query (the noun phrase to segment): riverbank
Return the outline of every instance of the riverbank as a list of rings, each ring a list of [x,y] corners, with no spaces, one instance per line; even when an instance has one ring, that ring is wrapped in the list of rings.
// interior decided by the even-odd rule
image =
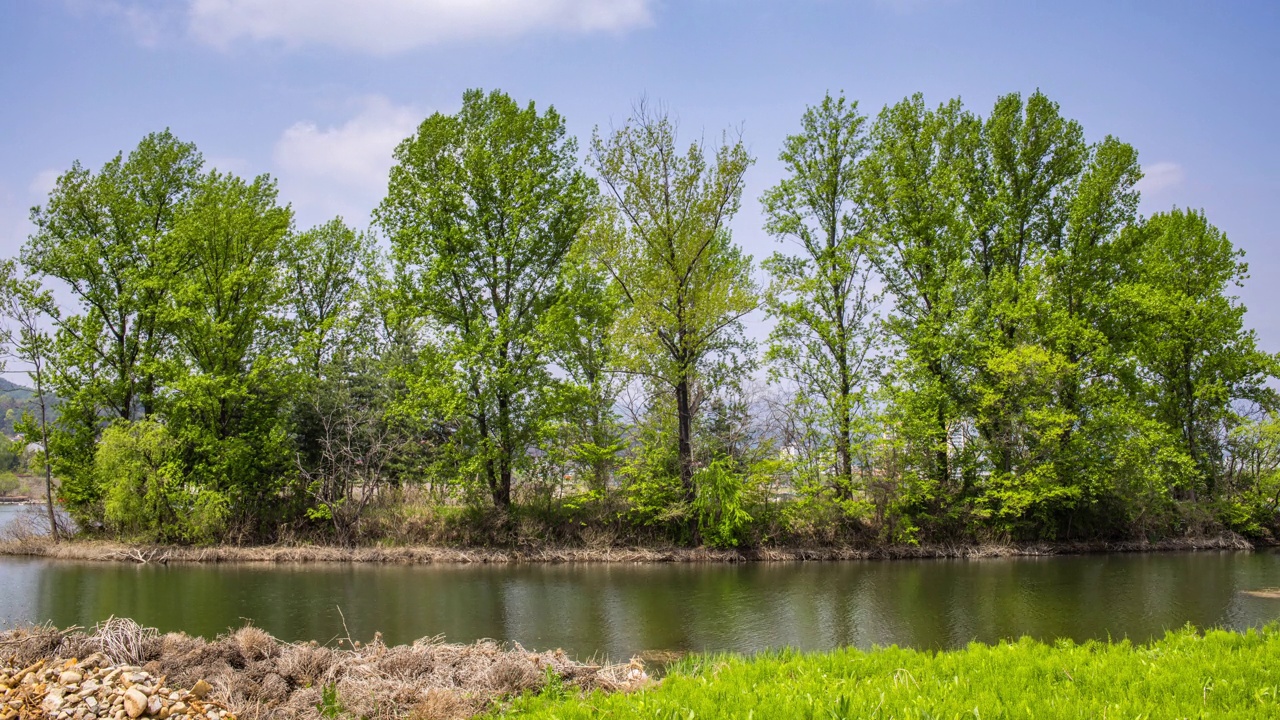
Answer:
[[[1143,645],[1126,642],[1042,643],[1030,639],[937,652],[899,648],[803,653],[786,650],[752,655],[694,655],[674,662],[661,680],[651,679],[638,662],[607,666],[578,662],[559,652],[537,652],[485,642],[455,646],[432,638],[389,648],[376,637],[366,645],[344,637],[328,645],[280,642],[258,628],[245,627],[210,641],[141,627],[129,620],[113,619],[88,632],[42,626],[0,633],[0,650],[9,658],[0,670],[1,717],[46,718],[199,717],[226,720],[361,718],[372,720],[461,720],[472,717],[570,720],[609,717],[667,717],[783,719],[802,717],[1280,717],[1280,627],[1243,632],[1185,628]]]
[[[603,547],[466,548],[418,546],[383,546],[349,548],[318,545],[222,546],[170,546],[136,545],[102,540],[72,540],[54,544],[44,537],[28,537],[0,542],[0,555],[83,561],[128,561],[142,563],[303,563],[311,562],[417,564],[619,563],[716,563],[869,560],[877,559],[980,558],[1082,554],[1254,549],[1255,545],[1239,535],[1227,534],[1204,537],[1146,541],[1055,543],[786,548],[765,548],[738,550],[668,547]]]
[[[88,632],[42,626],[0,632],[0,652],[8,666],[0,667],[0,718],[76,718],[198,717],[214,720],[283,720],[335,717],[386,720],[398,719],[443,720],[473,717],[512,697],[551,688],[555,693],[632,690],[651,682],[638,661],[619,666],[577,662],[560,651],[534,652],[484,641],[469,645],[450,644],[428,637],[408,645],[386,646],[378,635],[365,644],[346,636],[327,644],[282,642],[260,629],[246,626],[210,641],[180,633],[163,634],[126,619],[111,619]]]
[[[520,699],[493,717],[526,720],[582,720],[617,717],[789,720],[793,718],[934,718],[985,717],[1073,718],[1280,717],[1280,629],[1274,627],[1248,632],[1180,630],[1147,645],[1097,642],[1078,645],[1064,641],[1050,645],[1029,640],[993,645],[972,644],[967,649],[934,653],[899,648],[807,654],[786,651],[746,657],[728,655],[692,657],[676,664],[662,681],[632,693],[550,694]]]

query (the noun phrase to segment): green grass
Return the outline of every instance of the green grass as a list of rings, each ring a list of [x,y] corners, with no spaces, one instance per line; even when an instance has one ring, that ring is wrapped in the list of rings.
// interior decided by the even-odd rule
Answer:
[[[993,646],[973,644],[962,650],[935,652],[890,648],[862,651],[851,649],[814,654],[786,651],[749,657],[720,655],[694,657],[677,664],[660,684],[629,694],[595,694],[579,697],[526,696],[517,700],[501,715],[505,718],[572,720],[590,718],[647,718],[693,720],[708,718],[792,719],[894,718],[898,719],[1007,718],[1280,718],[1280,625],[1244,633],[1214,630],[1202,634],[1189,627],[1146,645],[1101,642],[1045,644],[1028,639]]]

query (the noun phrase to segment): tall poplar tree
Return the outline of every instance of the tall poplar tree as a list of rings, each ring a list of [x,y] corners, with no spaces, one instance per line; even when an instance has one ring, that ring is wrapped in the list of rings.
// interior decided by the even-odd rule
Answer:
[[[416,389],[459,428],[452,439],[468,465],[483,477],[494,505],[505,510],[512,502],[512,478],[556,411],[544,323],[557,315],[552,311],[564,301],[561,267],[587,216],[592,183],[577,165],[577,147],[554,108],[540,112],[532,102],[522,107],[504,93],[470,90],[465,95],[457,115],[433,114],[396,151],[387,196],[376,212],[377,221],[389,236],[399,277],[402,308],[417,318],[440,360],[427,368]]]
[[[973,266],[970,253],[970,227],[965,212],[965,181],[972,169],[980,138],[981,121],[964,110],[957,99],[930,110],[919,93],[883,110],[870,130],[870,149],[861,167],[867,203],[868,228],[874,239],[870,255],[893,306],[885,325],[900,352],[894,370],[895,408],[899,417],[898,432],[910,442],[924,481],[939,490],[958,474],[949,450],[949,436],[966,414],[963,396],[972,377],[971,350],[963,331],[962,320],[973,298]]]
[[[762,196],[767,232],[780,240],[794,240],[799,254],[776,253],[762,263],[771,279],[764,301],[767,314],[776,320],[766,358],[772,365],[773,373],[794,385],[796,401],[830,440],[822,444],[834,449],[833,488],[838,497],[848,498],[853,490],[855,423],[857,414],[866,406],[870,381],[869,360],[874,330],[872,322],[876,299],[870,283],[872,270],[868,256],[869,241],[857,167],[867,149],[866,117],[858,113],[857,103],[827,95],[818,106],[808,108],[802,118],[800,134],[787,137],[780,155],[788,176]]]
[[[641,104],[623,128],[593,140],[592,161],[613,208],[604,221],[612,225],[595,233],[596,254],[625,297],[617,325],[622,367],[669,388],[675,397],[678,469],[684,500],[691,505],[696,498],[693,458],[694,386],[715,360],[745,346],[740,319],[757,306],[757,290],[751,278],[751,259],[732,240],[728,222],[739,210],[745,172],[753,162],[741,140],[725,141],[712,149],[699,142],[680,149],[674,120]],[[696,519],[691,519],[692,534],[697,535]]]

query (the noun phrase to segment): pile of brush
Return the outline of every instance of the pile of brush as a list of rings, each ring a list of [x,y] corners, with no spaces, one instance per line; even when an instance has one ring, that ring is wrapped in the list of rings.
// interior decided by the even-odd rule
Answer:
[[[120,689],[120,704],[113,695],[95,696],[94,717],[181,717],[172,708],[181,700],[183,709],[202,709],[201,716],[243,719],[342,717],[435,720],[471,717],[512,696],[541,690],[549,684],[585,690],[630,690],[650,681],[638,661],[623,665],[595,665],[575,661],[561,651],[536,653],[487,641],[469,645],[447,644],[436,638],[388,648],[377,635],[367,645],[344,639],[337,648],[308,643],[286,643],[251,625],[209,641],[179,633],[163,634],[129,620],[114,618],[87,632],[44,625],[0,632],[0,660],[7,660],[10,685],[22,703],[0,706],[0,719],[11,706],[19,717],[90,718],[90,709],[81,694],[88,677],[105,677],[109,672]],[[137,715],[124,706],[123,695],[133,687],[148,700]]]

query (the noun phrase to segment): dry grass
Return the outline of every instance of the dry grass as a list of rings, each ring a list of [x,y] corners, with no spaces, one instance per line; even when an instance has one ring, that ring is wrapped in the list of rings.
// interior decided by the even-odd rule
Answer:
[[[1183,538],[1153,542],[1132,541],[1118,542],[895,546],[866,547],[766,548],[746,550],[716,550],[704,548],[648,547],[547,547],[536,549],[480,549],[437,547],[366,547],[348,548],[319,545],[226,546],[202,547],[174,546],[139,546],[113,542],[80,540],[55,544],[40,536],[0,541],[0,555],[16,555],[80,561],[129,561],[143,563],[291,563],[324,562],[404,564],[621,563],[678,563],[819,561],[916,558],[979,558],[1094,553],[1205,550],[1252,550],[1253,544],[1238,535],[1225,534],[1199,538]]]
[[[537,653],[488,641],[468,645],[446,644],[435,638],[419,640],[411,645],[387,647],[378,637],[363,646],[344,638],[342,647],[282,643],[257,627],[247,626],[210,641],[177,633],[162,634],[126,619],[111,618],[88,633],[75,628],[60,630],[48,624],[0,632],[0,652],[19,667],[100,653],[115,664],[136,665],[176,687],[192,687],[201,679],[212,685],[211,700],[223,704],[240,718],[319,718],[323,687],[336,689],[338,702],[347,716],[372,719],[413,718],[436,720],[471,717],[520,692],[538,691],[550,680],[581,690],[630,690],[649,682],[636,664],[611,666],[579,663],[559,651]]]

